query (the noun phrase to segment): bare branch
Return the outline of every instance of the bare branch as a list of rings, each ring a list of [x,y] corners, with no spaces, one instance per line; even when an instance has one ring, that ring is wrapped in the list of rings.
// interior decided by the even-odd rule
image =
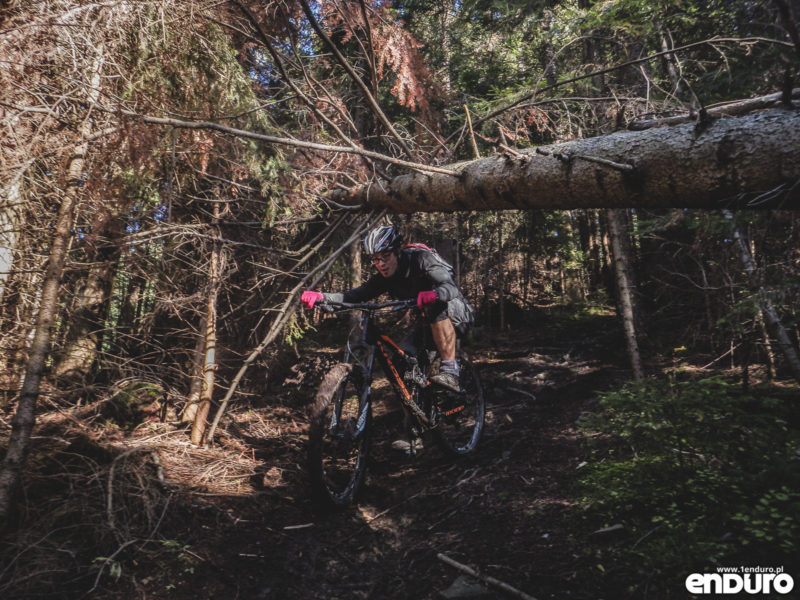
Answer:
[[[413,158],[414,154],[406,142],[396,131],[365,84],[346,59],[341,53],[338,48],[322,29],[317,21],[306,0],[301,0],[304,11],[310,23],[318,35],[332,51],[337,60],[363,93],[371,109],[387,130],[398,143],[409,158]]]
[[[474,121],[473,125],[477,126],[534,98],[541,93],[568,84],[587,79],[618,70],[634,65],[650,61],[656,58],[687,50],[699,46],[726,43],[747,44],[766,43],[789,47],[794,47],[791,43],[773,39],[760,37],[749,37],[747,38],[713,38],[688,44],[675,48],[659,52],[610,67],[567,79],[531,92],[506,105],[495,110]],[[446,141],[450,140],[453,136],[452,134]]]
[[[172,126],[172,127],[198,130],[203,129],[213,130],[244,138],[253,139],[270,143],[331,152],[362,155],[376,160],[419,171],[424,171],[454,176],[456,172],[444,168],[406,161],[375,152],[350,146],[337,146],[304,141],[290,138],[285,138],[243,130],[208,121],[188,121],[171,118],[156,117],[138,114],[132,111],[122,110],[123,115],[137,119],[147,123]]]

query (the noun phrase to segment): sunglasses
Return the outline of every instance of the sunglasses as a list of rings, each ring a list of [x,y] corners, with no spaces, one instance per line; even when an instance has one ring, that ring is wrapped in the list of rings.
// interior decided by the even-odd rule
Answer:
[[[390,251],[379,253],[371,256],[370,259],[373,264],[383,263],[384,264],[388,263],[393,253]]]

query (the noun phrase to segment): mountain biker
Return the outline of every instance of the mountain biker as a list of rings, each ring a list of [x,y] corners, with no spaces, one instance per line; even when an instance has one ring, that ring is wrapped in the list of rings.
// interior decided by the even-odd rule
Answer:
[[[362,285],[342,293],[324,293],[308,290],[301,295],[301,302],[311,309],[320,300],[353,303],[368,301],[386,293],[396,299],[416,299],[418,308],[422,311],[422,320],[431,327],[432,337],[441,358],[440,372],[431,378],[431,382],[454,391],[459,391],[459,367],[456,360],[456,340],[465,334],[472,321],[472,309],[453,281],[451,268],[436,252],[421,244],[404,244],[401,236],[393,226],[379,226],[368,233],[364,239],[364,248],[378,272]],[[400,346],[414,354],[421,346],[423,324],[419,319]]]

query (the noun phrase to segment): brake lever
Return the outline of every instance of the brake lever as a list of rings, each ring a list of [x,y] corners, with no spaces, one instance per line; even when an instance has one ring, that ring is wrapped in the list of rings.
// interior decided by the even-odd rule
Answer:
[[[315,306],[317,307],[324,312],[331,313],[335,312],[335,307],[327,303],[320,303],[318,302]]]

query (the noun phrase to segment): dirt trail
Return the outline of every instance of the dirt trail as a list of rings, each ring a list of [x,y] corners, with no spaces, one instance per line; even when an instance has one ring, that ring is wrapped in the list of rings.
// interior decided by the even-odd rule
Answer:
[[[621,342],[613,316],[588,314],[576,319],[570,312],[551,309],[493,339],[486,332],[470,351],[483,382],[487,401],[487,424],[476,455],[454,463],[430,441],[414,460],[390,448],[402,432],[400,411],[379,401],[389,390],[384,379],[376,381],[377,406],[368,476],[357,506],[326,518],[312,512],[305,472],[306,410],[319,379],[340,352],[320,344],[327,336],[338,341],[342,331],[334,325],[309,336],[299,358],[267,395],[251,390],[250,401],[235,405],[211,450],[190,446],[185,431],[160,421],[157,410],[133,427],[114,425],[113,402],[98,402],[75,408],[50,401],[37,426],[37,448],[29,464],[26,513],[17,530],[0,542],[0,596],[12,598],[74,598],[175,600],[238,599],[436,599],[462,575],[436,558],[439,552],[541,599],[550,598],[598,598],[591,574],[597,561],[582,552],[580,518],[573,488],[585,451],[575,427],[580,413],[595,406],[598,390],[607,389],[626,376]],[[479,598],[501,598],[500,592],[485,590]]]
[[[597,392],[623,376],[608,345],[618,343],[607,332],[607,319],[597,331],[575,331],[571,342],[569,331],[521,331],[473,350],[487,394],[487,427],[476,457],[453,463],[430,442],[415,460],[391,450],[390,444],[401,432],[399,411],[378,413],[367,482],[357,507],[326,518],[313,514],[304,490],[302,429],[304,424],[300,403],[290,400],[311,393],[308,383],[287,384],[287,406],[269,415],[284,422],[279,438],[251,440],[256,459],[263,461],[263,492],[255,498],[221,498],[207,510],[218,515],[211,537],[192,550],[205,559],[169,597],[204,598],[295,598],[328,600],[338,598],[436,598],[458,578],[460,573],[435,558],[440,552],[539,598],[596,598],[596,590],[582,590],[587,559],[574,552],[575,511],[571,486],[585,452],[574,428],[580,412],[592,406]],[[503,597],[497,592],[487,592],[481,598]]]

